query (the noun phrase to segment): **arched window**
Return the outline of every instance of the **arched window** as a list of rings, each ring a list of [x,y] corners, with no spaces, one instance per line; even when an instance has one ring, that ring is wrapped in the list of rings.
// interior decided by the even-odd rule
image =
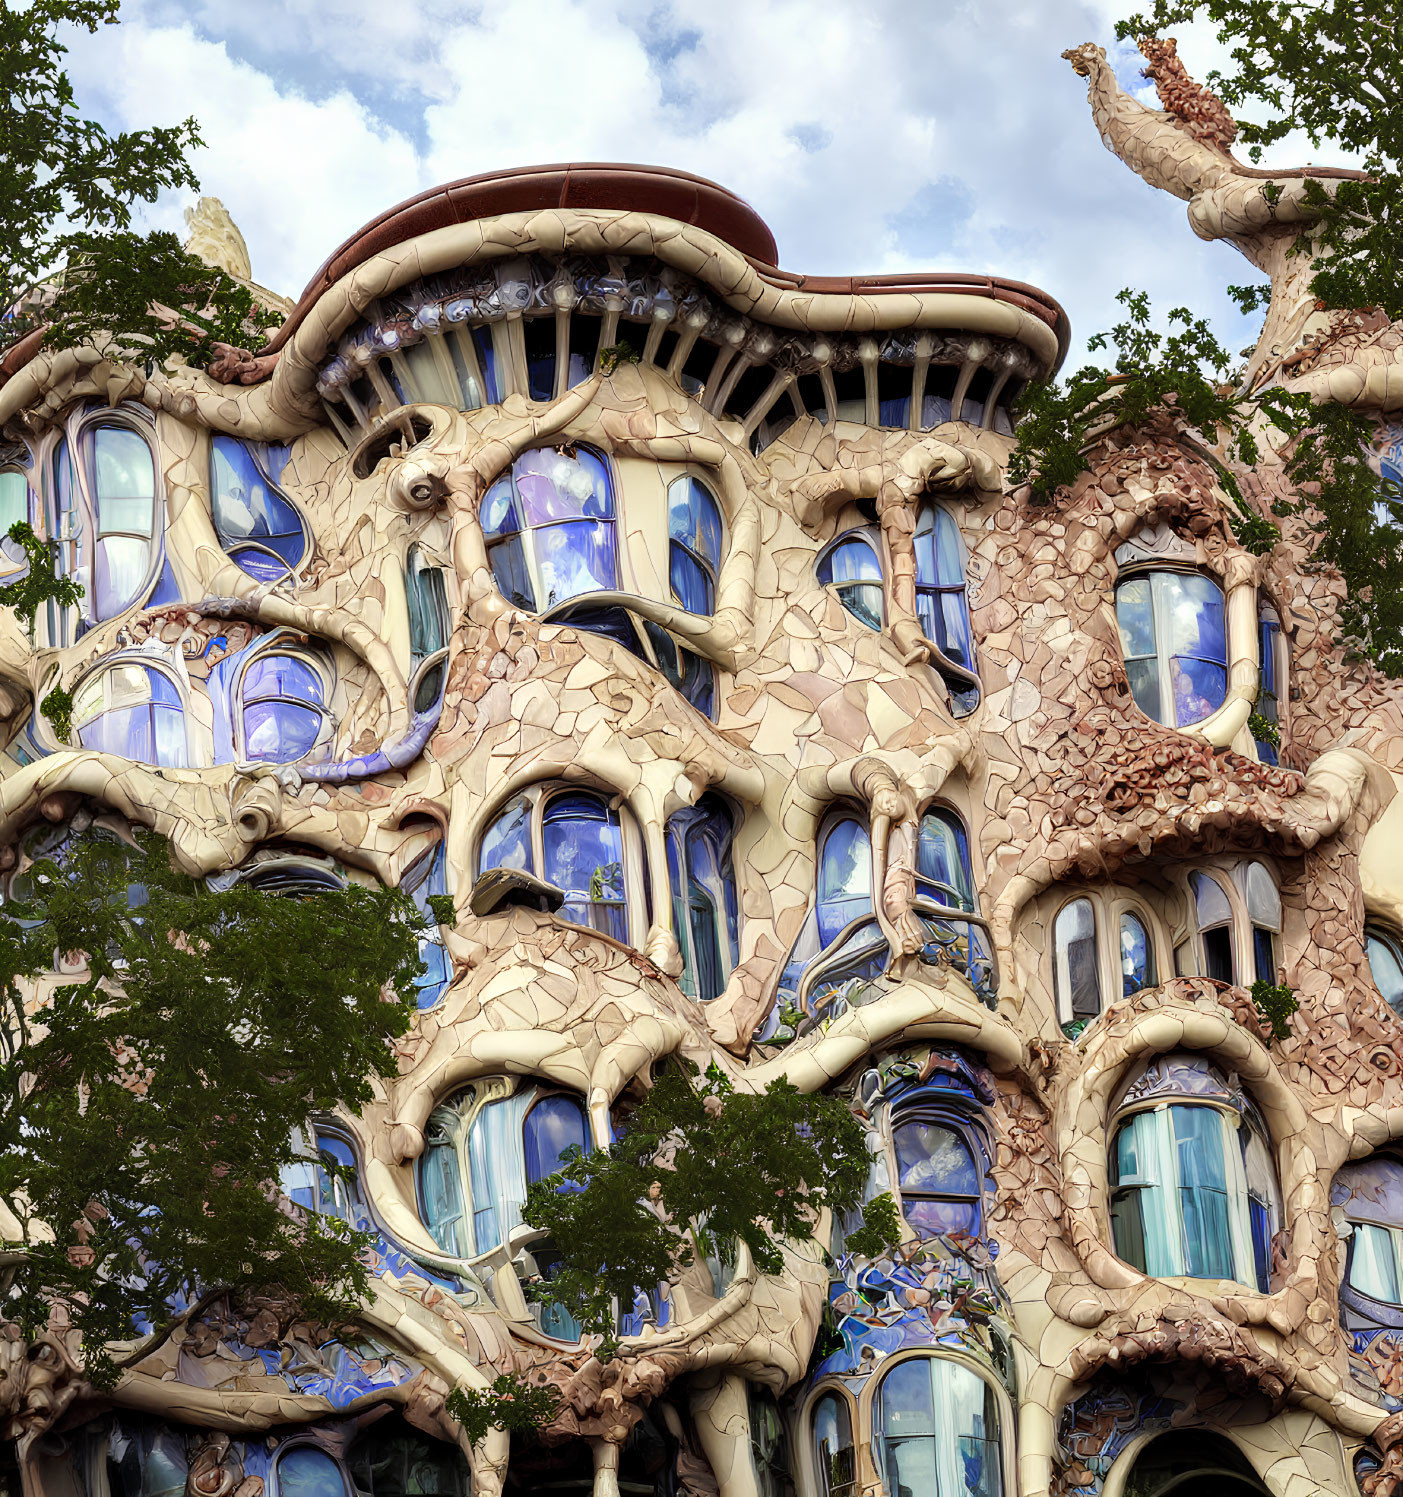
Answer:
[[[1095,913],[1091,900],[1082,896],[1062,906],[1054,920],[1054,986],[1061,1016],[1065,1021],[1095,1018],[1101,1011],[1102,1004]]]
[[[758,1497],[785,1497],[794,1491],[784,1424],[772,1394],[751,1385],[748,1389],[748,1404],[751,1454],[755,1472]]]
[[[490,565],[501,592],[514,605],[534,612],[547,610],[567,600],[593,592],[618,588],[613,492],[608,469],[601,455],[586,447],[564,447],[527,450],[483,497],[480,514]]]
[[[707,486],[695,477],[685,475],[672,481],[668,486],[669,574],[671,593],[681,607],[694,614],[709,615],[714,611],[717,581],[722,547],[722,526],[718,505]]]
[[[964,1364],[934,1357],[918,1356],[899,1362],[883,1376],[877,1388],[875,1419],[878,1451],[887,1492],[902,1497],[1002,1497],[999,1415],[994,1389]]]
[[[916,609],[924,635],[948,661],[973,675],[976,671],[974,646],[967,599],[963,547],[958,527],[948,511],[938,504],[926,504],[920,511],[914,536],[916,569]],[[972,710],[978,704],[978,690],[974,683],[958,678],[950,682],[955,708],[961,713]]]
[[[354,1440],[348,1449],[346,1462],[357,1497],[467,1497],[471,1489],[470,1471],[462,1454],[454,1445],[431,1439],[392,1416],[378,1421]]]
[[[1267,1130],[1251,1100],[1205,1059],[1187,1054],[1155,1058],[1127,1090],[1115,1117],[1111,1155],[1111,1216],[1116,1254],[1151,1276],[1233,1280],[1266,1291],[1269,1286],[1272,1241],[1281,1219]]]
[[[720,995],[739,956],[737,899],[731,851],[733,831],[731,813],[719,796],[707,794],[693,807],[674,814],[667,823],[667,847],[674,927],[685,965],[680,981],[684,992],[705,1002]]]
[[[1215,582],[1199,573],[1164,570],[1135,574],[1117,584],[1116,608],[1129,684],[1137,706],[1153,720],[1182,728],[1203,720],[1224,703],[1227,687],[1227,648],[1223,594]]]
[[[478,859],[478,875],[492,868],[513,868],[535,874],[565,892],[558,918],[596,930],[624,942],[641,935],[645,868],[640,841],[608,797],[596,792],[551,790],[535,787],[505,804],[483,832]],[[631,932],[631,909],[640,929]]]
[[[827,1392],[814,1403],[811,1415],[814,1465],[821,1497],[853,1497],[857,1490],[856,1456],[851,1409],[847,1399],[839,1393]]]
[[[1331,1206],[1342,1214],[1347,1224],[1345,1271],[1342,1276],[1342,1297],[1347,1304],[1356,1297],[1403,1310],[1403,1161],[1386,1153],[1341,1166],[1331,1187]],[[1368,1311],[1369,1304],[1351,1306]]]
[[[1188,876],[1193,897],[1200,971],[1203,976],[1227,983],[1235,983],[1237,979],[1232,923],[1233,917],[1232,907],[1223,885],[1209,873],[1195,871]]]
[[[1278,974],[1278,947],[1282,921],[1280,896],[1274,880],[1264,865],[1258,862],[1246,864],[1243,876],[1248,917],[1251,927],[1255,974],[1257,978],[1275,984]]]
[[[237,566],[260,581],[278,581],[301,566],[307,551],[307,533],[301,516],[279,487],[289,455],[289,447],[248,442],[218,433],[212,437],[210,479],[212,519],[220,544]]]
[[[290,762],[303,758],[330,739],[333,724],[327,705],[327,687],[322,673],[306,655],[275,649],[263,649],[248,658],[237,680],[236,743],[239,757],[245,761]]]
[[[930,1104],[918,1104],[895,1112],[892,1133],[902,1211],[909,1226],[922,1237],[945,1233],[965,1233],[975,1238],[982,1234],[982,1166],[977,1145],[968,1131],[946,1109]]]
[[[419,954],[426,970],[415,982],[417,1008],[423,1010],[435,1006],[442,997],[451,980],[452,966],[435,919],[434,929],[421,935],[419,939]],[[422,855],[404,875],[402,886],[423,914],[434,920],[429,898],[447,894],[445,843],[440,839],[429,851]]]
[[[349,1143],[331,1134],[316,1134],[311,1142],[319,1162],[302,1160],[285,1168],[281,1180],[282,1191],[294,1204],[310,1212],[337,1218],[358,1229],[368,1225],[369,1217],[360,1188],[355,1155]]]
[[[480,1256],[505,1243],[520,1223],[528,1186],[560,1170],[563,1155],[572,1145],[587,1153],[592,1146],[583,1103],[577,1098],[503,1076],[478,1080],[431,1114],[419,1170],[421,1216],[431,1236],[445,1253],[462,1259]],[[535,1301],[532,1307],[545,1334],[578,1341],[581,1328],[559,1303]],[[548,1281],[559,1258],[548,1239],[538,1238],[529,1247],[537,1274]]]
[[[156,667],[130,660],[105,666],[85,680],[74,693],[72,723],[77,744],[83,748],[112,754],[163,767],[182,767],[190,764],[181,694],[173,678]]]
[[[1120,946],[1119,955],[1122,990],[1122,996],[1127,997],[1143,988],[1155,986],[1158,980],[1153,942],[1142,919],[1131,910],[1123,910],[1120,916]]]
[[[954,813],[943,808],[933,808],[924,814],[920,823],[917,853],[916,893],[938,904],[972,913],[977,913],[978,905],[974,890],[967,834],[963,824]]]
[[[1387,1003],[1397,1012],[1403,1013],[1403,943],[1395,933],[1384,927],[1371,923],[1365,929],[1367,956],[1372,977],[1375,985]]]
[[[412,666],[416,667],[426,658],[444,649],[448,643],[449,615],[443,569],[428,563],[416,546],[408,551],[405,569],[405,583],[408,608],[411,657]]]
[[[1279,737],[1281,721],[1281,706],[1287,674],[1287,652],[1279,615],[1269,602],[1262,600],[1259,611],[1260,688],[1254,713],[1277,728]],[[1256,739],[1256,748],[1261,762],[1276,765],[1279,761],[1278,746],[1264,739]]]
[[[817,563],[817,578],[822,585],[834,587],[845,609],[860,622],[874,629],[881,630],[884,615],[883,576],[877,535],[873,532],[857,529],[839,537],[820,556]]]
[[[820,941],[825,948],[853,921],[872,913],[872,866],[870,837],[864,824],[851,816],[831,824],[822,840],[818,874],[818,924]]]
[[[0,574],[11,573],[24,565],[24,551],[7,537],[14,523],[24,522],[34,526],[37,505],[28,472],[18,466],[0,470]]]
[[[97,421],[82,428],[81,449],[85,487],[91,505],[95,539],[93,585],[90,616],[95,622],[115,617],[137,602],[152,582],[158,545],[155,455],[147,439],[133,426]]]
[[[329,1453],[317,1446],[301,1443],[283,1447],[278,1456],[275,1468],[275,1497],[349,1497],[349,1489],[340,1465]]]

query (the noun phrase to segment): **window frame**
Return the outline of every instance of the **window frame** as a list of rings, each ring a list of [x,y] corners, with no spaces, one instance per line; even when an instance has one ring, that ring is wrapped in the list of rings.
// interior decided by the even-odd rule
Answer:
[[[1403,1329],[1403,1219],[1398,1224],[1369,1221],[1350,1215],[1345,1204],[1336,1206],[1333,1199],[1335,1186],[1342,1171],[1380,1159],[1393,1165],[1403,1178],[1403,1157],[1395,1144],[1382,1146],[1370,1154],[1344,1163],[1331,1181],[1331,1211],[1339,1212],[1350,1227],[1349,1236],[1339,1239],[1342,1251],[1339,1266],[1339,1297],[1342,1305],[1357,1314],[1366,1316],[1388,1329]],[[1399,1299],[1395,1301],[1375,1297],[1351,1282],[1360,1230],[1364,1225],[1387,1232],[1399,1283]]]
[[[80,734],[84,725],[95,721],[113,711],[131,710],[106,706],[80,723],[77,718],[77,707],[80,695],[91,683],[119,668],[137,666],[161,676],[173,686],[179,700],[184,749],[183,762],[178,764],[164,764],[159,761],[132,760],[133,764],[150,762],[153,768],[205,768],[203,755],[197,754],[191,731],[190,693],[188,685],[168,661],[137,648],[104,655],[74,682],[72,690],[74,705],[71,732],[73,743],[60,745],[61,748],[75,748],[88,752],[105,752],[82,745]],[[45,738],[54,737],[52,726],[45,720],[41,732]],[[148,712],[154,711],[152,704],[147,702]],[[153,743],[156,739],[152,719]]]
[[[978,656],[968,595],[968,551],[962,529],[952,509],[927,495],[917,507],[915,536],[920,537],[922,523],[929,515],[932,554],[934,565],[938,575],[940,554],[937,539],[942,518],[951,526],[959,555],[960,575],[958,582],[922,582],[919,549],[915,552],[913,583],[915,593],[915,613],[924,638],[935,651],[943,666],[968,678],[968,685],[982,698],[982,683],[978,673]],[[932,599],[932,616],[943,620],[943,599],[948,594],[958,596],[970,657],[969,662],[962,662],[947,652],[927,629],[922,613],[922,598]]]
[[[729,528],[724,506],[713,482],[689,466],[664,481],[664,506],[668,546],[668,586],[669,602],[689,613],[672,587],[671,566],[673,547],[677,548],[699,568],[709,583],[712,606],[704,617],[713,617],[719,602],[720,581],[729,551]],[[698,484],[709,499],[716,513],[718,528],[718,554],[714,563],[680,539],[673,536],[671,528],[671,495],[674,488],[684,482]]]
[[[281,481],[272,479],[266,460],[266,447],[270,444],[237,437],[229,433],[210,431],[208,447],[208,485],[210,522],[220,547],[231,562],[247,575],[255,578],[263,586],[282,586],[306,565],[314,549],[310,527],[301,508],[286,492]],[[296,562],[288,562],[281,554],[256,537],[226,539],[221,530],[215,503],[216,487],[214,473],[216,450],[215,437],[224,436],[241,444],[249,456],[263,482],[291,511],[301,527],[302,545]],[[252,550],[274,559],[282,570],[277,578],[261,579],[243,567],[234,554],[234,550]]]
[[[1113,584],[1112,603],[1117,623],[1117,640],[1129,682],[1131,662],[1154,659],[1156,666],[1156,678],[1161,710],[1168,704],[1172,721],[1152,716],[1135,699],[1133,685],[1130,692],[1132,703],[1147,719],[1173,731],[1191,732],[1214,716],[1226,702],[1230,689],[1233,654],[1227,607],[1227,594],[1220,579],[1207,570],[1167,556],[1141,559],[1120,566]],[[1179,723],[1162,610],[1155,578],[1160,575],[1194,576],[1206,580],[1216,589],[1222,606],[1224,650],[1223,670],[1224,690],[1223,699],[1207,713],[1190,723]],[[1123,586],[1140,580],[1148,581],[1150,591],[1150,607],[1155,640],[1155,654],[1130,656],[1126,651],[1125,633],[1120,623],[1120,594]],[[1215,665],[1219,663],[1206,656],[1193,655],[1183,657]]]
[[[885,539],[879,526],[864,523],[841,531],[822,547],[814,559],[814,574],[819,586],[837,598],[845,613],[860,625],[881,633],[889,624],[889,610],[886,591],[889,571]],[[865,544],[876,560],[877,574],[876,578],[844,582],[824,581],[821,575],[822,569],[839,547],[853,539]],[[842,588],[860,587],[876,587],[881,599],[880,622],[875,625],[855,612],[842,595]]]
[[[996,1497],[1004,1497],[1008,1489],[1008,1476],[1014,1451],[1011,1419],[1016,1417],[1007,1393],[987,1369],[971,1359],[948,1352],[945,1348],[924,1347],[904,1350],[885,1359],[877,1373],[868,1379],[859,1401],[866,1406],[870,1431],[868,1446],[873,1466],[884,1492],[893,1493],[885,1450],[888,1439],[880,1418],[882,1388],[898,1366],[911,1361],[942,1362],[961,1368],[984,1385],[987,1409],[992,1404],[997,1420],[997,1428],[992,1437],[981,1442],[993,1448],[997,1463],[993,1481],[988,1489]],[[907,1436],[911,1439],[939,1440],[940,1431],[927,1436]]]
[[[1085,1029],[1111,1007],[1147,989],[1160,986],[1168,969],[1164,957],[1167,947],[1163,922],[1150,908],[1144,899],[1117,886],[1106,888],[1074,886],[1065,890],[1047,922],[1046,969],[1049,990],[1054,997],[1059,1025],[1068,1026],[1084,1022]],[[1097,972],[1100,1005],[1095,1015],[1075,1015],[1058,979],[1057,924],[1062,914],[1081,898],[1091,903],[1095,932]],[[1126,916],[1133,917],[1145,932],[1150,980],[1128,994],[1124,991],[1125,977],[1122,958],[1122,928]]]
[[[1272,1244],[1285,1222],[1278,1152],[1267,1123],[1247,1088],[1228,1080],[1207,1056],[1186,1050],[1142,1063],[1120,1089],[1122,1100],[1110,1112],[1107,1129],[1107,1239],[1113,1255],[1148,1278],[1211,1283],[1225,1279],[1254,1294],[1272,1294]],[[1205,1109],[1219,1118],[1222,1134],[1229,1249],[1233,1260],[1233,1275],[1197,1275],[1187,1272],[1188,1245],[1183,1200],[1185,1190],[1215,1190],[1211,1185],[1185,1184],[1180,1169],[1180,1140],[1170,1113],[1175,1109]],[[1151,1273],[1143,1206],[1137,1195],[1135,1210],[1144,1265],[1137,1264],[1117,1230],[1122,1199],[1128,1192],[1157,1191],[1166,1217],[1177,1229],[1172,1239],[1166,1238],[1161,1250],[1175,1253],[1185,1271],[1160,1274]],[[1136,1119],[1154,1115],[1161,1159],[1169,1162],[1173,1178],[1162,1181],[1149,1177],[1121,1180],[1118,1162],[1121,1136]],[[1215,1076],[1224,1095],[1199,1094],[1171,1085],[1128,1100],[1129,1094],[1155,1060],[1172,1058],[1201,1065]],[[1259,1143],[1270,1175],[1270,1196],[1261,1202],[1268,1222],[1260,1260],[1253,1231],[1252,1207],[1255,1197],[1249,1173],[1248,1150],[1253,1139]]]
[[[1188,922],[1186,935],[1174,944],[1175,970],[1179,976],[1198,976],[1249,988],[1257,976],[1276,984],[1283,960],[1284,911],[1280,901],[1280,884],[1275,868],[1263,857],[1249,856],[1235,859],[1219,859],[1187,868],[1182,876]],[[1274,926],[1255,920],[1248,892],[1249,869],[1259,866],[1271,883],[1276,905]],[[1211,881],[1223,894],[1229,907],[1228,918],[1200,924],[1195,879],[1201,877]],[[1204,935],[1219,930],[1227,930],[1231,960],[1231,979],[1211,978]],[[1271,972],[1260,972],[1261,935],[1270,934],[1273,963]]]
[[[1383,1001],[1396,1013],[1403,1017],[1403,981],[1400,982],[1398,1005],[1389,999],[1383,989],[1373,968],[1372,956],[1369,949],[1371,942],[1379,942],[1393,959],[1403,980],[1403,933],[1373,917],[1365,920],[1364,935],[1365,956],[1370,979]]]
[[[1265,594],[1259,592],[1257,629],[1259,666],[1259,695],[1253,711],[1277,726],[1280,739],[1284,745],[1288,726],[1287,704],[1289,693],[1290,652],[1281,612]],[[1278,747],[1259,739],[1254,740],[1258,761],[1275,766],[1280,762]],[[1269,687],[1268,656],[1273,687]]]
[[[548,802],[562,795],[583,794],[595,796],[617,812],[622,844],[627,938],[623,941],[590,926],[567,920],[557,912],[555,918],[575,928],[582,929],[633,950],[643,949],[649,927],[648,909],[650,900],[646,848],[642,834],[625,797],[610,789],[586,783],[575,784],[548,780],[515,787],[495,802],[474,830],[472,863],[474,884],[488,869],[481,864],[483,839],[510,805],[523,798],[530,802],[529,837],[532,876],[544,880],[544,814]]]
[[[336,1456],[323,1445],[310,1438],[295,1436],[278,1446],[270,1463],[271,1489],[272,1497],[283,1497],[280,1474],[282,1462],[287,1455],[299,1449],[311,1449],[326,1457],[335,1466],[341,1477],[344,1497],[357,1497],[344,1461]]]
[[[329,654],[303,644],[293,630],[279,630],[257,641],[253,648],[246,650],[229,685],[230,726],[235,764],[240,767],[271,764],[294,764],[308,761],[325,752],[333,742],[338,728],[338,721],[331,708],[336,682],[336,674]],[[248,757],[244,718],[247,707],[267,702],[283,704],[315,713],[321,720],[317,734],[306,754],[295,759],[279,760]],[[324,703],[278,695],[257,697],[252,703],[245,700],[244,683],[249,668],[256,662],[273,655],[287,656],[311,670],[321,682],[325,699]]]
[[[929,1240],[941,1234],[913,1225],[904,1208],[908,1194],[915,1200],[945,1201],[973,1204],[976,1216],[976,1229],[970,1236],[984,1238],[988,1205],[988,1180],[992,1153],[982,1120],[972,1106],[963,1103],[955,1093],[941,1095],[925,1091],[907,1098],[898,1097],[886,1107],[882,1135],[891,1190],[904,1224],[919,1240]],[[957,1135],[966,1148],[978,1183],[976,1192],[969,1196],[949,1191],[908,1191],[903,1187],[896,1138],[899,1129],[912,1122],[926,1122]]]
[[[735,867],[734,849],[741,818],[729,799],[714,791],[707,791],[692,806],[683,808],[665,820],[664,839],[668,855],[668,880],[671,897],[673,933],[683,960],[683,971],[677,980],[685,993],[700,1003],[721,997],[739,961],[743,909]],[[687,856],[694,832],[701,832],[713,816],[724,816],[729,825],[716,862],[724,883],[729,872],[729,891],[734,903],[734,938],[731,933],[731,911],[715,908],[709,892],[701,890],[713,909],[717,942],[719,987],[716,993],[702,997],[695,955],[691,916],[694,889],[699,888]],[[673,850],[683,886],[679,888],[673,880]],[[679,906],[685,918],[678,919]],[[686,984],[690,976],[693,991]],[[710,810],[703,804],[712,802]]]
[[[484,487],[477,517],[487,565],[497,590],[509,607],[543,619],[569,605],[578,605],[602,593],[634,591],[624,584],[632,569],[628,566],[627,529],[621,509],[622,487],[613,454],[590,442],[565,440],[553,443],[547,442],[524,448]],[[609,526],[614,565],[613,586],[581,592],[553,602],[536,596],[530,609],[504,593],[493,562],[493,552],[517,540],[565,525]],[[490,536],[482,523],[482,510],[491,492],[504,477],[511,480],[514,505],[524,508],[517,485],[516,466],[532,453],[546,451],[559,452],[565,446],[587,451],[601,463],[609,496],[608,516],[570,516]],[[532,548],[521,545],[521,557],[526,576],[535,594],[539,594],[539,568]]]

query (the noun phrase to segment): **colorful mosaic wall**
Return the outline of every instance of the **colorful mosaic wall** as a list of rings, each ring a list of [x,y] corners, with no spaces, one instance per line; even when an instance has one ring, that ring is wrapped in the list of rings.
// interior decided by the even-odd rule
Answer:
[[[148,374],[69,349],[6,368],[0,395],[5,523],[29,517],[86,597],[26,631],[0,618],[0,860],[7,893],[35,854],[88,824],[155,826],[191,873],[289,892],[373,880],[455,900],[457,920],[427,941],[418,1015],[391,1077],[360,1117],[326,1116],[313,1142],[347,1169],[284,1181],[291,1209],[338,1213],[373,1233],[373,1291],[353,1338],[276,1301],[208,1304],[100,1394],[63,1338],[1,1340],[0,1409],[27,1497],[462,1497],[544,1489],[696,1497],[1112,1497],[1207,1481],[1212,1492],[1393,1494],[1403,1472],[1403,827],[1403,695],[1339,645],[1337,580],[1313,567],[1305,518],[1263,557],[1234,541],[1217,457],[1168,419],[1099,437],[1086,475],[1046,503],[1006,483],[1013,399],[1066,352],[1066,317],[1042,292],[986,276],[807,277],[778,270],[767,229],[713,184],[657,169],[592,167],[478,178],[407,203],[335,253],[267,351]],[[606,1143],[613,1105],[669,1054],[720,1065],[739,1089],[780,1077],[847,1097],[868,1126],[872,1195],[893,1191],[905,1221],[900,1248],[876,1263],[848,1254],[841,1220],[772,1276],[701,1253],[682,1277],[619,1307],[620,1351],[603,1363],[548,1292],[553,1249],[519,1219],[524,1192],[569,1146]],[[1378,412],[1382,476],[1400,471],[1403,330],[1319,312],[1304,292],[1309,260],[1285,257],[1293,178],[1274,207],[1228,153],[1223,111],[1161,56],[1162,114],[1123,96],[1098,48],[1070,53],[1109,148],[1273,278],[1274,302],[1249,370]],[[444,1399],[506,1371],[555,1383],[563,1401],[543,1439],[465,1441]],[[194,219],[196,249],[248,279],[239,234],[210,201]],[[1300,1004],[1277,1040],[1248,995],[1255,979],[1287,982]],[[57,683],[74,694],[71,744],[32,708]],[[1238,478],[1251,501],[1284,493],[1278,457]]]

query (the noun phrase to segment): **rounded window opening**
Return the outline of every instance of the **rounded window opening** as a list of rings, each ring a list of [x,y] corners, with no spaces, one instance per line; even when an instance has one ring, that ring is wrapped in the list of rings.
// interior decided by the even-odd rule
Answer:
[[[1224,596],[1217,584],[1204,574],[1173,570],[1134,573],[1118,583],[1114,598],[1127,675],[1135,703],[1150,719],[1182,729],[1210,717],[1226,700],[1228,656]]]
[[[1268,1132],[1257,1108],[1243,1090],[1203,1057],[1178,1054],[1154,1058],[1124,1092],[1113,1114],[1110,1153],[1111,1226],[1116,1255],[1150,1276],[1227,1280],[1269,1291],[1273,1242],[1281,1222],[1280,1202]]]
[[[1001,1497],[1000,1420],[996,1396],[991,1385],[966,1365],[937,1357],[917,1356],[898,1363],[882,1377],[875,1396],[875,1450],[887,1493],[927,1497],[970,1494],[974,1497]]]

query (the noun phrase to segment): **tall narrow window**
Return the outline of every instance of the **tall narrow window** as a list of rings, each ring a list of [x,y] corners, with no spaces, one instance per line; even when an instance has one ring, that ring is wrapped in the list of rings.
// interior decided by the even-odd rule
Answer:
[[[1260,687],[1255,713],[1276,729],[1279,738],[1281,719],[1280,705],[1286,676],[1286,648],[1279,615],[1270,603],[1262,601],[1259,612]],[[1260,737],[1256,742],[1258,757],[1262,762],[1275,765],[1279,762],[1278,745]]]
[[[416,546],[410,549],[406,560],[405,579],[412,665],[416,667],[421,661],[445,648],[448,642],[449,616],[444,577],[442,568],[430,565]]]
[[[593,592],[618,588],[613,492],[604,458],[587,447],[536,448],[523,454],[483,497],[480,514],[490,565],[501,592],[514,606],[542,612],[570,599]]]
[[[542,822],[543,876],[566,892],[561,917],[626,942],[628,936],[623,863],[623,843],[618,813],[599,796],[580,792],[554,796],[547,802]]]
[[[1232,925],[1232,908],[1224,888],[1210,874],[1194,871],[1189,878],[1194,904],[1199,946],[1200,970],[1204,976],[1229,984],[1237,982]]]
[[[1195,572],[1157,571],[1131,576],[1116,588],[1116,607],[1128,678],[1135,702],[1146,715],[1159,722],[1182,728],[1203,720],[1224,703],[1227,687],[1227,649],[1223,593],[1211,579]]]
[[[872,913],[872,893],[871,843],[867,829],[861,822],[849,817],[838,821],[829,828],[823,840],[818,873],[818,924],[821,944],[826,947],[853,921]]]
[[[1083,897],[1071,901],[1060,909],[1054,922],[1054,985],[1061,1012],[1070,1019],[1096,1018],[1102,1007],[1095,915],[1091,900]]]
[[[136,662],[122,662],[100,669],[75,691],[72,720],[77,742],[83,748],[112,754],[163,767],[183,767],[190,763],[181,696],[174,680],[162,670]]]
[[[967,833],[959,818],[949,811],[937,808],[925,813],[920,824],[917,857],[916,893],[939,904],[973,913],[978,910],[971,871]]]
[[[707,486],[689,474],[674,480],[668,487],[669,561],[670,586],[674,599],[688,612],[709,616],[714,610],[722,541],[722,531],[719,507]]]
[[[1403,943],[1394,932],[1376,924],[1369,924],[1365,929],[1367,958],[1374,983],[1385,1000],[1395,1011],[1403,1015]]]
[[[138,432],[124,425],[91,425],[83,430],[83,451],[88,487],[95,513],[94,596],[91,602],[91,615],[96,621],[115,617],[137,602],[151,578],[157,535],[155,463],[151,447]]]
[[[853,531],[841,536],[822,553],[817,564],[817,576],[821,584],[834,587],[845,609],[864,625],[880,631],[883,621],[883,577],[876,536],[864,531]]]
[[[1151,1276],[1232,1280],[1268,1290],[1272,1240],[1279,1221],[1279,1206],[1266,1130],[1250,1101],[1205,1061],[1196,1057],[1165,1057],[1153,1063],[1128,1093],[1113,1133],[1111,1218],[1117,1254]]]
[[[331,735],[331,720],[326,701],[326,687],[320,671],[303,656],[266,649],[254,655],[244,667],[237,684],[240,756],[247,761],[290,762],[304,758]]]
[[[1330,1204],[1349,1224],[1349,1234],[1345,1241],[1346,1265],[1341,1288],[1346,1304],[1357,1295],[1387,1306],[1403,1308],[1403,1161],[1386,1153],[1341,1166],[1332,1185]]]
[[[966,1131],[936,1109],[918,1108],[895,1116],[893,1138],[902,1211],[909,1225],[920,1235],[958,1233],[979,1236],[982,1229],[982,1170],[976,1160],[976,1150]]]
[[[307,534],[299,512],[279,487],[290,452],[286,446],[249,443],[217,433],[211,444],[211,491],[212,517],[217,536],[228,556],[244,571],[261,581],[277,581],[301,565],[307,550]]]
[[[1001,1497],[998,1406],[992,1388],[972,1370],[958,1363],[932,1357],[915,1357],[900,1362],[884,1375],[878,1387],[876,1417],[880,1456],[887,1492],[907,1497]]]
[[[855,1497],[857,1490],[856,1456],[850,1406],[844,1397],[836,1393],[826,1393],[815,1402],[811,1416],[814,1460],[821,1497]]]
[[[1120,915],[1120,944],[1119,955],[1122,995],[1127,997],[1144,988],[1157,985],[1157,974],[1153,943],[1143,921],[1133,912],[1126,910]]]
[[[720,995],[739,956],[737,899],[731,853],[732,817],[723,800],[709,793],[695,807],[676,813],[667,823],[667,844],[674,927],[685,964],[680,982],[684,992],[705,1002]]]
[[[357,1166],[354,1152],[348,1143],[334,1135],[322,1134],[313,1138],[312,1147],[318,1157],[318,1162],[300,1161],[285,1170],[281,1180],[282,1189],[293,1204],[320,1215],[336,1217],[359,1229],[369,1220],[355,1172]]]
[[[34,499],[28,474],[20,468],[0,469],[0,573],[9,572],[24,565],[24,552],[7,534],[14,524],[21,522],[35,524]]]
[[[1282,921],[1280,896],[1274,880],[1264,865],[1258,862],[1246,864],[1244,876],[1247,909],[1252,931],[1255,978],[1272,983],[1277,981],[1279,958],[1278,947]]]
[[[433,929],[420,936],[419,954],[426,970],[414,982],[417,1006],[421,1011],[435,1006],[442,997],[451,980],[452,968],[442,937],[435,920]],[[447,893],[445,844],[441,838],[429,851],[420,857],[404,876],[403,886],[423,914],[434,921],[429,899]]]
[[[771,1393],[748,1386],[748,1403],[751,1451],[759,1497],[787,1497],[794,1490],[784,1423]]]
[[[927,504],[920,510],[915,533],[916,583],[916,609],[924,635],[946,659],[968,672],[975,673],[975,654],[968,606],[962,542],[955,521],[941,505]],[[956,705],[971,711],[978,699],[978,692],[971,682],[953,681],[952,693],[960,698]]]

